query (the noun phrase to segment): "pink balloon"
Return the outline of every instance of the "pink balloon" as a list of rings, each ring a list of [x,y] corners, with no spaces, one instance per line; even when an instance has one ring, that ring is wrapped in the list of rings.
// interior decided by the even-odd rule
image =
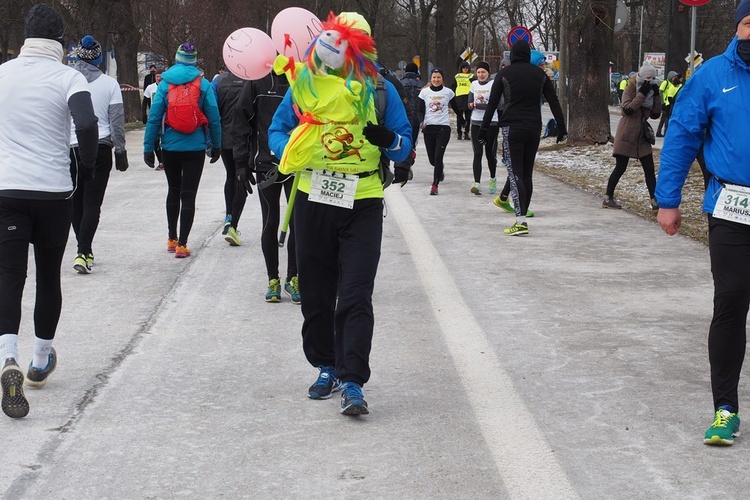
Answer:
[[[264,77],[271,72],[276,54],[271,38],[263,31],[253,28],[240,28],[228,36],[223,47],[223,59],[226,66],[234,75],[247,80],[256,80]]]
[[[277,14],[272,23],[271,35],[275,49],[282,55],[292,57],[298,62],[306,61],[305,52],[311,43],[323,30],[321,21],[312,13],[302,8],[296,7],[291,7],[283,10]]]

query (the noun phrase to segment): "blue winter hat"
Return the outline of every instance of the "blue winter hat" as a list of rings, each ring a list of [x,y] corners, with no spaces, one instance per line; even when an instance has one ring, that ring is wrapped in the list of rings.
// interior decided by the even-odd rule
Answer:
[[[76,50],[78,59],[86,62],[95,66],[100,66],[102,59],[102,53],[101,46],[94,37],[90,35],[86,35],[81,40]]]
[[[190,65],[197,65],[197,50],[195,46],[190,42],[184,42],[178,49],[175,56],[175,62]]]
[[[737,7],[735,13],[735,24],[738,25],[744,17],[750,15],[750,0],[742,0]]]
[[[532,65],[538,66],[545,62],[546,60],[546,55],[543,53],[539,51],[535,50],[531,50],[530,61]]]

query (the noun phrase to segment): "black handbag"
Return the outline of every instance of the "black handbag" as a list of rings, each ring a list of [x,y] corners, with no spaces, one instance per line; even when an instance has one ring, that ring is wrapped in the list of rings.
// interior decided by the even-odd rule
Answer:
[[[653,129],[648,121],[644,119],[643,124],[643,134],[646,140],[652,145],[654,145],[656,141],[656,137]]]

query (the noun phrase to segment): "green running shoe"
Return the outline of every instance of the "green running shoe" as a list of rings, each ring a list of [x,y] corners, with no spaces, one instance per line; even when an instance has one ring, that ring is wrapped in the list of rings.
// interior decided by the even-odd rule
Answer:
[[[94,255],[91,253],[89,253],[86,257],[86,259],[87,263],[90,268],[93,268],[94,262]]]
[[[301,304],[301,297],[299,291],[299,285],[297,276],[293,276],[287,281],[284,286],[284,291],[290,296],[292,303],[297,304],[297,305]]]
[[[717,445],[730,446],[735,442],[733,438],[740,435],[739,427],[740,425],[740,419],[737,413],[733,413],[725,409],[721,408],[716,411],[714,421],[706,432],[704,439],[704,443],[710,445]]]
[[[265,301],[271,303],[277,303],[281,301],[281,290],[280,281],[277,277],[276,279],[270,279],[265,297]]]
[[[225,240],[229,243],[230,246],[242,246],[242,241],[239,235],[241,233],[234,228],[230,226],[225,236]]]
[[[521,236],[528,235],[529,233],[528,227],[527,223],[520,223],[516,222],[514,225],[509,228],[504,229],[504,233],[509,236]]]
[[[488,189],[489,194],[495,194],[497,190],[497,182],[496,178],[491,178],[489,182],[489,191]]]
[[[80,274],[90,274],[92,270],[88,263],[86,256],[83,254],[79,254],[75,257],[73,268]]]
[[[497,197],[493,199],[493,204],[498,207],[509,213],[514,213],[515,211],[513,207],[510,203],[510,199],[502,200],[500,196],[497,196]]]
[[[481,186],[479,183],[475,182],[476,183],[473,183],[470,192],[476,195],[481,195]]]
[[[526,217],[530,217],[528,218],[534,217],[535,213],[530,210],[527,209]]]

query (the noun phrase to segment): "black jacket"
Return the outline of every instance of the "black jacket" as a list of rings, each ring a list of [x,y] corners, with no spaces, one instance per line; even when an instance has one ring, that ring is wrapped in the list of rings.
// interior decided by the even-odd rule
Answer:
[[[251,170],[262,173],[268,172],[280,161],[272,155],[268,143],[268,129],[271,124],[274,114],[289,88],[286,77],[277,75],[272,72],[264,78],[247,82],[243,89],[236,107],[232,127],[233,156],[237,166],[249,166]]]
[[[544,96],[561,130],[565,130],[565,123],[562,111],[552,82],[541,68],[530,63],[530,46],[523,40],[518,40],[511,49],[511,58],[512,64],[499,71],[494,80],[487,109],[486,108],[482,127],[488,127],[501,98],[504,97],[504,107],[501,111],[499,123],[501,127],[509,126],[532,130],[542,130],[541,106],[541,97]]]
[[[221,149],[233,149],[232,127],[234,119],[234,112],[235,110],[246,81],[238,77],[227,71],[217,77],[213,83],[215,89],[221,120],[222,140]]]

